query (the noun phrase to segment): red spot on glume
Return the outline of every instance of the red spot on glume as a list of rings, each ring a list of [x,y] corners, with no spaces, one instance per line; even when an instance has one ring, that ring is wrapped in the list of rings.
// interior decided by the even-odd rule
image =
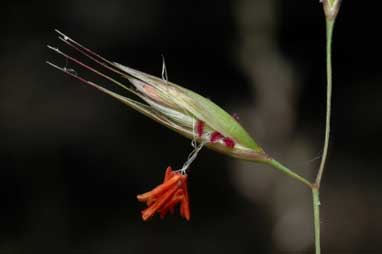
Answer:
[[[198,137],[201,137],[202,136],[204,132],[204,128],[205,124],[203,121],[198,120],[196,124],[196,129]]]
[[[220,132],[215,131],[213,132],[212,133],[210,139],[211,142],[214,143],[220,140],[224,137]]]
[[[231,138],[227,137],[224,137],[223,140],[224,144],[228,147],[233,148],[235,145],[235,141]]]

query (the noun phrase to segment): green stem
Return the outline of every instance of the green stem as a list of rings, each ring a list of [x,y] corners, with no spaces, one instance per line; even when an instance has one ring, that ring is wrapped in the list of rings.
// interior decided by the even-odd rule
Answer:
[[[331,109],[332,87],[332,70],[331,51],[332,39],[334,23],[334,19],[326,18],[326,30],[327,34],[326,43],[326,60],[327,82],[327,87],[326,110],[326,114],[325,135],[323,153],[318,173],[315,182],[319,188],[327,157],[329,143],[331,120]]]
[[[272,158],[264,162],[268,164],[270,164],[269,165],[287,175],[301,182],[306,185],[310,188],[312,188],[312,184],[307,180],[303,177],[299,175],[291,170],[274,159],[273,160]]]
[[[315,241],[315,252],[316,254],[320,254],[321,253],[320,240],[320,206],[319,193],[319,189],[316,187],[318,186],[313,186],[312,190],[313,202],[314,221]]]
[[[324,8],[326,19],[326,61],[327,83],[326,110],[325,137],[324,142],[323,153],[319,169],[316,177],[315,182],[312,186],[313,206],[314,217],[315,245],[315,254],[321,254],[320,235],[320,208],[319,191],[321,183],[322,177],[326,162],[327,158],[329,144],[331,121],[331,111],[332,89],[332,58],[331,54],[332,48],[332,42],[333,30],[336,17],[339,10],[340,4],[340,0],[334,1],[329,1],[329,6],[324,1]]]

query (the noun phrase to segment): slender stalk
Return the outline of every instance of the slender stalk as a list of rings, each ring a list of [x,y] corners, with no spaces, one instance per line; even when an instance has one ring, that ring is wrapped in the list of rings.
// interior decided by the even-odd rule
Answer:
[[[323,0],[323,4],[326,20],[326,61],[327,83],[326,110],[325,137],[324,141],[323,154],[318,172],[316,177],[315,182],[312,186],[313,208],[314,215],[315,241],[315,254],[321,254],[320,235],[320,206],[319,193],[322,177],[324,170],[327,158],[329,143],[331,123],[331,111],[332,89],[332,58],[331,54],[332,48],[332,41],[333,31],[335,20],[340,8],[341,0]]]
[[[315,254],[321,254],[320,239],[320,206],[319,193],[322,176],[327,158],[329,144],[331,121],[331,111],[332,89],[332,67],[331,50],[334,21],[335,20],[327,17],[326,20],[326,30],[327,34],[326,41],[326,60],[327,82],[326,110],[325,136],[324,140],[323,153],[320,165],[319,170],[316,177],[315,182],[312,187],[313,203],[314,220],[315,236]]]
[[[314,221],[315,241],[315,252],[316,254],[320,254],[321,253],[320,240],[320,208],[319,193],[319,189],[316,187],[318,186],[313,186],[312,190],[313,202]]]
[[[270,164],[269,165],[287,175],[297,180],[306,185],[310,188],[312,188],[312,184],[307,180],[303,177],[299,175],[291,170],[274,159],[270,159],[264,162],[268,164]]]
[[[330,19],[326,18],[326,30],[327,34],[326,43],[326,60],[327,82],[327,87],[326,110],[326,115],[325,134],[323,150],[323,153],[318,173],[315,182],[319,188],[321,182],[322,176],[327,158],[328,149],[329,143],[330,132],[331,120],[331,109],[332,87],[332,70],[331,49],[332,39],[334,23],[334,19]]]

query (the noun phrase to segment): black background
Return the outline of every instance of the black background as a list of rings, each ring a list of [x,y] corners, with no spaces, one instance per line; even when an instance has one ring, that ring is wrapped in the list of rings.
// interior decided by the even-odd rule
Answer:
[[[191,222],[185,222],[178,216],[169,216],[163,221],[157,218],[145,223],[140,220],[140,211],[144,206],[136,201],[135,195],[158,185],[166,166],[181,166],[190,150],[189,141],[157,124],[110,98],[56,71],[44,63],[49,60],[65,65],[64,61],[48,51],[45,44],[66,48],[57,40],[54,28],[59,29],[105,56],[122,64],[160,76],[162,63],[161,54],[165,55],[170,80],[207,96],[233,113],[237,101],[249,105],[256,100],[256,93],[252,93],[251,82],[239,63],[240,33],[235,20],[236,1],[121,1],[71,1],[12,1],[1,5],[0,81],[0,253],[274,253],[284,250],[273,241],[272,226],[275,220],[262,203],[248,199],[239,193],[232,180],[233,160],[208,150],[203,150],[194,167],[189,181],[192,215]],[[382,226],[380,149],[381,135],[382,96],[380,62],[380,15],[378,7],[370,6],[372,1],[344,1],[335,27],[334,44],[333,136],[322,192],[323,228],[332,221],[342,221],[336,240],[322,243],[329,253],[350,253],[377,252],[381,247]],[[292,137],[303,131],[311,141],[316,154],[320,153],[323,136],[325,91],[324,19],[320,2],[303,0],[279,1],[274,2],[275,37],[273,43],[296,71],[302,85],[296,102],[297,120]],[[268,15],[252,9],[253,16]],[[279,178],[290,181],[280,173]],[[331,196],[333,202],[324,203]],[[303,250],[312,251],[313,245]]]

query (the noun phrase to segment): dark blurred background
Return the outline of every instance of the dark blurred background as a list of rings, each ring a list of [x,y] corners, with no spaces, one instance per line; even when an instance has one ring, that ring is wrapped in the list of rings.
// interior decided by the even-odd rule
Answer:
[[[190,141],[170,131],[109,97],[87,87],[46,65],[47,60],[74,67],[47,50],[46,43],[67,51],[54,32],[57,28],[110,59],[145,72],[161,76],[162,53],[165,57],[170,80],[205,95],[232,113],[238,113],[240,120],[267,152],[312,180],[317,170],[323,141],[325,90],[324,17],[318,0],[156,1],[152,0],[52,1],[14,1],[1,4],[0,78],[0,253],[177,253],[309,253],[313,251],[313,233],[310,190],[270,168],[229,158],[205,149],[193,165],[189,181],[192,218],[188,223],[177,215],[142,223],[139,212],[145,205],[137,203],[136,195],[150,189],[160,182],[166,166],[181,167],[191,149]],[[380,61],[379,8],[370,6],[371,1],[344,1],[335,27],[333,60],[334,72],[333,129],[327,169],[324,176],[322,190],[322,242],[325,253],[378,253],[382,247],[381,162],[380,158],[382,101]],[[80,74],[86,76],[87,72],[77,69]]]

